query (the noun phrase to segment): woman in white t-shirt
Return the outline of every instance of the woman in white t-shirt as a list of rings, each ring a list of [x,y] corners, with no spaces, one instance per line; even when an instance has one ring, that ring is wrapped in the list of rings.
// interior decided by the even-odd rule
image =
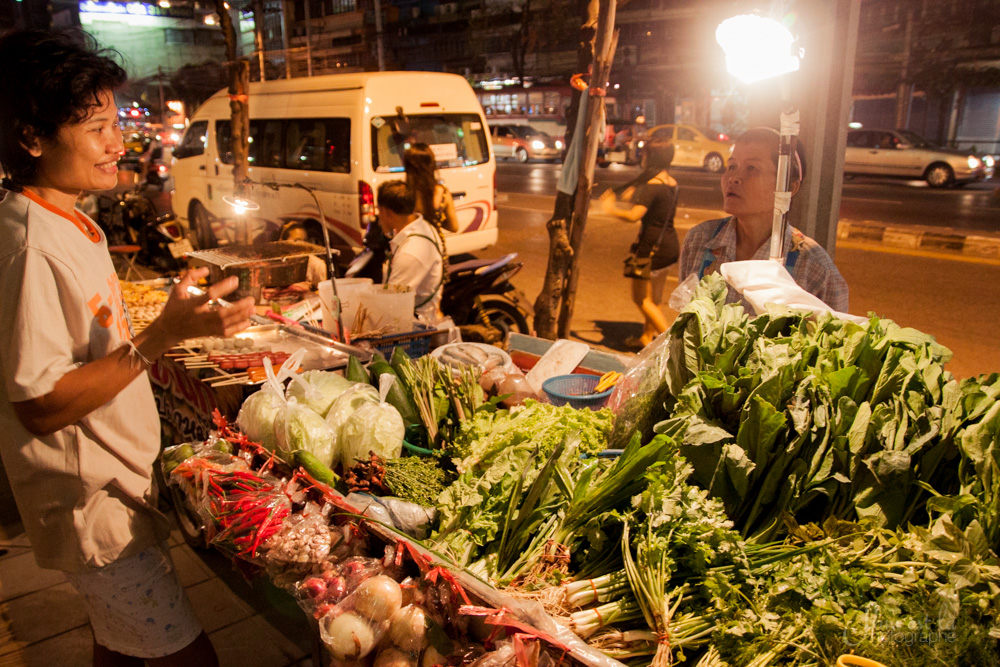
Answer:
[[[187,297],[187,288],[207,273],[190,271],[173,291],[160,318],[135,336],[102,231],[73,205],[82,191],[108,190],[117,184],[117,164],[123,145],[114,93],[127,76],[117,63],[64,35],[26,30],[0,36],[0,59],[6,71],[0,81],[0,165],[5,173],[0,198],[0,433],[0,454],[39,566],[63,571],[85,600],[94,634],[94,665],[217,666],[215,651],[190,608],[163,545],[163,517],[156,511],[151,489],[152,467],[159,449],[160,427],[146,370],[152,361],[182,339],[208,335],[230,335],[248,326],[254,303],[249,299],[215,310],[208,302],[235,290],[235,278],[211,287],[205,297]]]

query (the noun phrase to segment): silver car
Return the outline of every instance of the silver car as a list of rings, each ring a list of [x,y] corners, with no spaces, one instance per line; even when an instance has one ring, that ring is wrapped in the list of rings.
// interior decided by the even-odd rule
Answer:
[[[848,175],[872,175],[926,180],[930,187],[943,188],[982,180],[991,176],[992,164],[988,168],[981,159],[968,152],[946,149],[933,146],[917,133],[907,130],[859,129],[848,132],[844,171]]]
[[[531,159],[540,159],[558,161],[561,157],[563,146],[562,140],[551,136],[544,132],[526,125],[499,125],[491,127],[491,137],[496,157],[512,158],[523,163]]]

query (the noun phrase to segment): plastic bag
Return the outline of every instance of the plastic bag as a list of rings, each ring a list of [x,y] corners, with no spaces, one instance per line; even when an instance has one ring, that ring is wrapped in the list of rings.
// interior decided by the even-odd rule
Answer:
[[[338,449],[341,436],[341,431],[345,423],[352,414],[366,404],[376,404],[380,401],[378,391],[373,387],[367,384],[357,383],[342,394],[335,400],[326,417],[327,422],[335,432],[338,440]]]
[[[341,466],[345,470],[355,464],[357,460],[364,459],[372,452],[384,459],[398,458],[401,454],[405,430],[405,425],[399,411],[384,400],[396,379],[393,375],[386,373],[380,376],[379,403],[365,403],[348,416],[341,428],[339,442]]]
[[[307,407],[298,404],[295,398],[287,400],[284,408],[275,416],[274,431],[279,451],[290,453],[302,449],[309,451],[326,466],[331,467],[337,454],[336,433],[321,416]]]
[[[337,373],[315,370],[293,377],[287,388],[286,398],[294,398],[301,404],[313,410],[325,418],[336,399],[355,384]]]
[[[294,352],[275,373],[269,358],[265,357],[263,361],[267,378],[260,390],[249,396],[242,405],[236,421],[242,433],[252,440],[259,443],[270,451],[274,451],[278,445],[274,429],[274,420],[285,404],[283,380],[294,376],[305,353],[305,349]]]
[[[541,400],[526,377],[520,370],[515,368],[496,384],[497,395],[504,396],[509,396],[501,402],[506,407],[512,407],[518,405],[522,405],[527,398],[531,398]]]
[[[609,440],[608,449],[624,449],[635,434],[639,434],[644,444],[653,436],[653,426],[667,416],[665,402],[670,393],[666,378],[666,366],[669,355],[670,329],[657,337],[637,355],[616,386],[607,404],[615,415],[614,425]]]
[[[388,630],[391,618],[402,608],[402,591],[398,583],[387,575],[381,574],[365,580],[344,599],[319,620],[320,638],[333,657],[340,661],[360,661],[377,648]]]
[[[667,305],[672,309],[680,312],[691,300],[699,283],[699,278],[697,273],[691,273],[674,290],[669,297]]]
[[[346,498],[347,502],[355,507],[362,514],[393,527],[417,539],[426,539],[437,513],[436,509],[424,507],[418,504],[396,498],[383,498],[361,493],[350,493]]]
[[[380,560],[358,556],[354,556],[335,562],[326,561],[329,567],[314,575],[306,577],[295,583],[293,592],[301,608],[309,614],[318,619],[327,615],[365,580],[381,573],[383,568]]]

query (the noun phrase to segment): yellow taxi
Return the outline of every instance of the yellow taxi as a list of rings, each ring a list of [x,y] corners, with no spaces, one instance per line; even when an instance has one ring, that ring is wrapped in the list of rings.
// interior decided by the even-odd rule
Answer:
[[[674,144],[675,152],[673,166],[693,167],[702,168],[714,173],[724,171],[732,149],[732,143],[726,134],[690,125],[676,124],[666,124],[652,127],[647,132],[648,140],[659,139],[670,141]]]

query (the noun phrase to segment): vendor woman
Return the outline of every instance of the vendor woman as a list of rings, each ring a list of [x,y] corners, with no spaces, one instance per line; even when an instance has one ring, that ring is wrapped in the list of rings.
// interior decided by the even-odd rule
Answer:
[[[747,131],[737,139],[722,178],[723,208],[731,217],[704,222],[691,229],[686,236],[681,250],[679,266],[679,280],[683,281],[694,273],[700,279],[710,273],[717,272],[720,265],[732,261],[768,259],[777,180],[777,166],[780,138],[778,132],[770,128],[756,128]],[[819,298],[835,311],[848,312],[848,287],[828,253],[815,241],[790,225],[786,229],[784,246],[787,250],[786,267],[799,286]],[[792,194],[797,192],[804,175],[799,157],[794,155],[791,162]],[[726,302],[733,303],[741,300],[740,295],[730,287]]]
[[[205,297],[189,297],[186,290],[206,272],[190,271],[174,289],[160,317],[135,336],[103,232],[73,205],[81,192],[107,190],[117,185],[117,163],[123,148],[114,91],[125,82],[125,71],[114,61],[65,35],[25,30],[0,36],[0,58],[5,72],[0,81],[0,166],[6,176],[0,195],[0,415],[0,454],[39,567],[62,570],[85,601],[94,635],[94,665],[217,666],[216,654],[189,605],[164,546],[166,519],[157,512],[151,490],[152,467],[160,446],[160,426],[146,370],[152,361],[184,338],[232,334],[248,326],[253,299],[216,309],[208,301],[226,295],[237,287],[235,277],[211,287]]]

